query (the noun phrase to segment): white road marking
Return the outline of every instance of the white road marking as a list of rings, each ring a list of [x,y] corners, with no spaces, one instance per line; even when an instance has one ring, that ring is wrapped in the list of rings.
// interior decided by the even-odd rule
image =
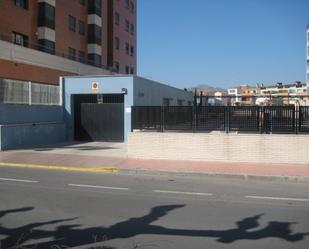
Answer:
[[[125,191],[129,190],[129,188],[115,187],[104,186],[92,185],[76,184],[68,184],[68,186],[80,187],[89,188],[105,189],[117,190],[121,190]]]
[[[211,196],[214,194],[210,193],[206,193],[190,192],[175,191],[159,190],[153,190],[153,192],[158,193],[176,194],[192,195],[203,196]]]
[[[309,202],[309,199],[299,198],[290,198],[280,197],[276,197],[260,196],[246,196],[246,198],[257,199],[275,200],[279,200],[294,201]]]
[[[20,179],[8,178],[0,178],[1,181],[13,181],[17,182],[32,183],[38,183],[38,181],[28,180],[24,179]]]

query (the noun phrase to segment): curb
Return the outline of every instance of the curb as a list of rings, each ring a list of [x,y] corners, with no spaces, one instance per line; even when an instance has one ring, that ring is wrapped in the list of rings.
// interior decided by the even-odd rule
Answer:
[[[169,171],[155,170],[139,168],[133,169],[127,169],[112,167],[104,167],[90,168],[75,166],[46,165],[34,164],[29,164],[6,162],[0,162],[0,166],[7,167],[27,168],[38,169],[60,170],[73,171],[87,172],[104,173],[118,173],[122,174],[135,175],[139,174],[144,175],[154,175],[161,176],[159,175],[174,176],[179,176],[204,177],[215,177],[235,179],[246,180],[252,180],[275,181],[287,182],[302,183],[309,183],[309,176],[291,176],[269,175],[270,176],[262,175],[252,175],[244,173],[235,174],[231,174],[211,172],[189,172]]]
[[[309,176],[286,176],[272,175],[268,176],[258,175],[252,175],[243,173],[235,174],[230,174],[210,172],[188,172],[166,171],[158,170],[138,169],[119,169],[119,173],[125,174],[129,174],[133,175],[135,174],[150,175],[161,175],[172,176],[170,175],[177,176],[184,176],[201,177],[199,178],[206,177],[215,177],[235,179],[248,180],[253,180],[274,181],[288,182],[301,183],[309,183]]]
[[[118,168],[112,167],[90,168],[89,168],[74,166],[64,166],[50,165],[30,164],[14,163],[4,162],[0,162],[0,166],[15,167],[25,168],[48,169],[55,169],[59,170],[76,171],[89,172],[104,173],[116,173],[120,170],[116,169]]]

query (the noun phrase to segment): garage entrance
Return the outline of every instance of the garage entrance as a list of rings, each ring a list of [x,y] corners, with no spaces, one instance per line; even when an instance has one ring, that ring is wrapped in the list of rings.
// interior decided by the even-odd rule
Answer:
[[[117,142],[124,142],[124,94],[77,94],[73,95],[74,115],[74,136],[76,141],[94,141]]]

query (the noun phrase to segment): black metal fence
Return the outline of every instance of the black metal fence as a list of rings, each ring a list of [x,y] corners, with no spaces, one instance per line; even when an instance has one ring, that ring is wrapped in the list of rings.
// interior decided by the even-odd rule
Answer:
[[[301,106],[303,107],[299,107],[299,113],[298,130],[301,132],[309,132],[309,107],[307,106],[305,107]]]
[[[199,106],[197,107],[191,106],[132,106],[132,129],[162,131],[171,131],[206,132],[214,131],[237,132],[272,133],[294,133],[309,132],[309,106],[262,106]]]

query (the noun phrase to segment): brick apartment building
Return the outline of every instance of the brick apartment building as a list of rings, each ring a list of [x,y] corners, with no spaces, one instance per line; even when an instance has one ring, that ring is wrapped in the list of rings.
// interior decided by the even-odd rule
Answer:
[[[11,79],[52,84],[58,84],[59,76],[74,75],[94,75],[118,73],[123,74],[136,74],[136,0],[6,0],[1,0],[0,5],[0,79]]]

